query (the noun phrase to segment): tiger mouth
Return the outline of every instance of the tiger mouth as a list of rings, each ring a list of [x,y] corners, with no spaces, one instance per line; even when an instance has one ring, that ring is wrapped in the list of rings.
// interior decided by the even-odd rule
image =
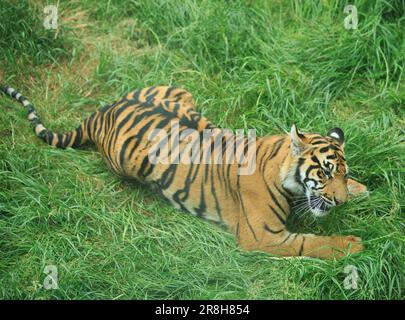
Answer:
[[[308,199],[308,204],[311,211],[314,215],[318,216],[325,215],[333,206],[333,205],[329,203],[322,198],[323,197],[311,195]]]

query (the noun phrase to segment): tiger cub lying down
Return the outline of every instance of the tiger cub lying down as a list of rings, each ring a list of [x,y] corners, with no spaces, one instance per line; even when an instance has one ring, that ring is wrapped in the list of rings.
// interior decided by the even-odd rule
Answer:
[[[52,132],[42,124],[32,104],[13,88],[5,86],[2,91],[22,103],[28,111],[28,118],[32,124],[36,135],[49,144],[60,148],[77,147],[87,142],[93,142],[113,172],[123,177],[132,178],[155,187],[175,206],[188,211],[198,216],[223,223],[234,233],[240,247],[247,250],[258,250],[285,256],[304,256],[324,258],[331,258],[361,251],[363,247],[360,238],[353,236],[322,236],[311,234],[291,233],[286,228],[286,219],[290,212],[292,200],[305,198],[308,209],[316,216],[322,215],[335,206],[345,203],[350,196],[366,192],[366,186],[348,178],[348,169],[344,155],[344,134],[340,128],[331,129],[326,136],[314,133],[300,133],[293,124],[290,133],[249,139],[230,135],[225,139],[219,135],[223,130],[217,127],[196,111],[191,94],[184,89],[164,86],[151,87],[134,91],[92,114],[76,130],[63,134]],[[253,170],[241,175],[241,161],[212,161],[218,148],[227,151],[229,141],[231,146],[247,142],[239,156],[246,156],[251,145],[255,144]],[[181,156],[193,154],[193,158],[186,161],[150,161],[153,147],[157,156],[160,152],[168,156],[177,153]],[[215,142],[204,143],[199,139],[205,130],[214,130],[218,135],[213,135]],[[193,145],[203,148],[199,152],[191,153],[189,140],[183,139],[194,135]],[[156,141],[162,132],[167,132],[166,138]],[[177,133],[170,132],[174,124],[177,128]],[[174,139],[176,135],[182,135],[182,140]],[[224,158],[223,153],[219,160]]]

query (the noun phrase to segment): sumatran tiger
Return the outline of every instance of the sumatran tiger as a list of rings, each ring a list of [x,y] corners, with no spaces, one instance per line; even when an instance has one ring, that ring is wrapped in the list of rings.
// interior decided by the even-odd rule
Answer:
[[[322,216],[330,209],[346,202],[349,197],[366,192],[366,186],[348,178],[348,168],[344,155],[344,132],[338,128],[331,129],[326,135],[314,133],[301,133],[293,124],[289,133],[248,139],[239,137],[235,134],[221,135],[223,131],[196,111],[192,95],[184,89],[170,86],[154,86],[134,91],[97,111],[83,121],[77,129],[64,134],[54,133],[43,125],[33,105],[16,90],[8,86],[1,86],[2,91],[17,100],[27,109],[28,117],[37,136],[47,143],[58,148],[78,147],[87,142],[94,143],[107,164],[116,175],[132,178],[156,188],[175,206],[203,218],[220,222],[235,234],[239,246],[246,250],[257,250],[284,256],[305,256],[323,258],[334,258],[361,251],[363,247],[360,238],[353,236],[323,236],[311,234],[293,233],[286,229],[286,220],[291,210],[294,199],[305,199],[306,206],[316,216]],[[247,162],[236,161],[238,157],[245,157],[254,144],[254,151],[249,172],[240,173]],[[242,151],[222,162],[228,149],[236,145],[243,146]],[[215,131],[208,143],[202,138],[207,130]],[[170,161],[156,161],[160,154]],[[198,152],[194,152],[192,147],[201,147]],[[155,155],[155,161],[151,161],[151,154]]]

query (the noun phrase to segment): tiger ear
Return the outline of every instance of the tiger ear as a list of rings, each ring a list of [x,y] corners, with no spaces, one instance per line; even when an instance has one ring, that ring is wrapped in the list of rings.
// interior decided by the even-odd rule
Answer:
[[[291,145],[292,154],[295,156],[297,156],[301,154],[304,150],[306,148],[306,144],[304,140],[305,139],[304,135],[301,134],[296,127],[295,124],[293,124],[290,131]]]
[[[338,128],[334,128],[330,130],[329,130],[327,134],[327,136],[328,136],[332,138],[338,142],[343,148],[344,144],[344,134],[342,129]]]

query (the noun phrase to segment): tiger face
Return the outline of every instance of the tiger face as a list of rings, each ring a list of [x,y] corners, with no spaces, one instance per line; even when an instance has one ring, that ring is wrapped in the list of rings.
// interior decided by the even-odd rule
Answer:
[[[297,128],[293,125],[290,135],[291,139],[291,150],[294,160],[292,168],[292,180],[295,188],[305,201],[306,207],[316,216],[321,216],[326,214],[328,210],[347,201],[348,195],[347,181],[348,175],[348,169],[344,155],[344,135],[342,130],[338,128],[331,129],[326,136],[315,134],[303,134],[298,132]]]

